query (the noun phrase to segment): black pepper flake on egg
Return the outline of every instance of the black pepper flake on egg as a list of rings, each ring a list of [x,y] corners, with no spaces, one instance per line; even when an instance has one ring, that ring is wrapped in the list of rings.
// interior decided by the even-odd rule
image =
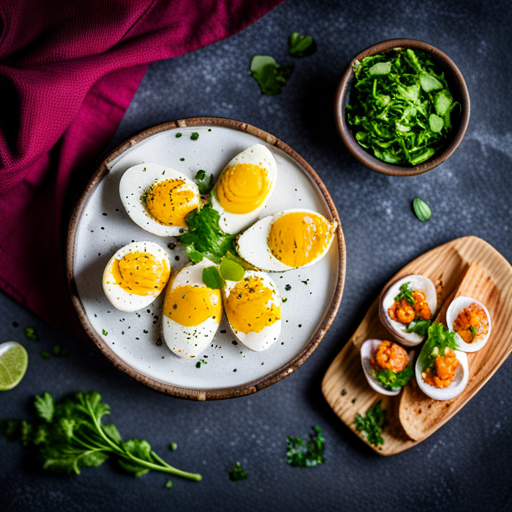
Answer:
[[[102,214],[103,216],[107,216],[107,213],[103,212]]]
[[[170,243],[169,242],[168,247],[170,250],[174,250],[176,247],[176,243]]]
[[[233,339],[232,344],[236,346],[237,344],[238,346],[238,343],[235,339],[234,341]]]
[[[101,230],[104,230],[106,228],[102,227],[101,226]]]
[[[220,333],[225,334],[226,332],[226,330],[220,330]]]
[[[288,285],[285,285],[285,289],[286,291],[290,291],[292,288],[290,284],[286,284]]]
[[[175,257],[175,261],[179,261],[180,259],[180,258],[177,254]]]

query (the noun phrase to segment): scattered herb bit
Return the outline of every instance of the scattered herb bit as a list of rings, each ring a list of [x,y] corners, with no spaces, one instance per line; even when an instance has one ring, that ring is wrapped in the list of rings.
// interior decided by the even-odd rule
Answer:
[[[185,159],[186,158],[182,157],[181,156],[180,161],[185,161]]]
[[[172,488],[172,481],[168,480],[170,481],[167,481],[166,486],[166,488]]]
[[[413,206],[414,212],[419,220],[423,222],[427,221],[431,216],[431,211],[428,205],[422,200],[416,197],[413,201]]]
[[[50,359],[50,353],[46,351],[42,351],[44,352],[41,352],[41,357],[46,360]]]
[[[309,435],[309,441],[305,442],[299,437],[287,436],[287,461],[289,465],[296,467],[313,467],[325,462],[324,454],[325,446],[325,440],[322,434],[322,429],[318,426],[312,426],[313,433]]]
[[[292,288],[290,284],[286,284],[285,286],[285,290],[288,291],[290,291]]]
[[[196,132],[193,132],[190,137],[190,139],[194,141],[198,140],[199,136],[200,135]]]
[[[405,386],[409,381],[412,377],[414,373],[413,365],[408,365],[405,369],[398,373],[396,373],[388,369],[376,370],[372,370],[377,382],[387,389],[391,390],[401,388]]]
[[[198,187],[200,195],[204,195],[209,194],[213,186],[213,174],[207,175],[206,171],[200,169],[195,175],[194,181],[195,181]]]
[[[402,284],[399,288],[400,292],[394,299],[394,301],[400,303],[403,299],[407,302],[412,305],[415,305],[416,301],[416,300],[413,296],[414,290],[409,287],[410,282],[407,282]]]
[[[208,364],[206,363],[208,362],[203,359],[199,360],[196,364],[196,368],[200,368],[202,364]]]
[[[341,392],[341,396],[345,396],[347,393],[346,389],[344,387]]]
[[[56,472],[79,475],[82,467],[97,467],[104,463],[110,456],[114,456],[123,470],[135,476],[140,476],[151,470],[155,470],[199,481],[201,476],[176,469],[165,462],[152,450],[150,444],[144,440],[135,439],[124,441],[114,424],[103,424],[102,420],[103,416],[110,414],[110,407],[103,402],[100,393],[91,391],[86,393],[78,393],[64,398],[55,404],[50,394],[46,393],[41,397],[37,397],[34,404],[38,417],[34,421],[16,420],[2,421],[1,432],[10,440],[18,440],[38,453],[43,462],[44,469]]]
[[[176,450],[178,446],[177,447],[177,443],[174,442],[170,444],[170,447],[171,451],[175,451]]]
[[[301,281],[303,284],[308,285],[308,281],[310,280],[305,280]]]
[[[285,85],[293,70],[293,66],[279,66],[273,58],[269,56],[258,56],[253,57],[250,70],[252,75],[255,79],[260,87],[263,94],[268,95],[273,95],[280,94],[284,85]]]
[[[176,133],[175,137],[178,138],[179,138],[183,135],[181,134],[183,133],[180,132]]]
[[[234,482],[242,481],[247,479],[248,477],[247,473],[243,470],[239,462],[237,462],[235,466],[229,471],[229,479]]]
[[[422,368],[422,372],[433,365],[438,355],[444,356],[446,349],[452,350],[456,350],[458,346],[455,340],[455,332],[450,332],[440,323],[438,322],[431,325],[428,330],[428,337],[420,353],[419,358]]]
[[[203,281],[206,286],[212,289],[221,289],[225,286],[225,282],[220,273],[218,267],[213,266],[209,267],[203,269],[202,276]]]
[[[355,398],[350,401],[352,402],[350,403],[355,404],[356,400],[356,398]]]
[[[285,303],[286,303],[288,299],[286,298],[282,298],[282,302]]]
[[[414,321],[408,324],[407,329],[406,327],[406,332],[412,332],[424,337],[428,334],[428,330],[432,323],[430,320],[420,319],[421,320]]]
[[[62,349],[61,349],[60,345],[55,345],[52,350],[53,355],[56,356],[60,356],[61,354]]]
[[[357,413],[356,413],[354,422],[358,432],[362,432],[363,437],[366,438],[369,443],[376,447],[384,443],[384,440],[381,436],[382,429],[385,425],[386,417],[386,411],[381,409],[381,399],[376,404],[369,409],[364,417]]]
[[[244,277],[245,271],[243,267],[238,263],[228,258],[224,257],[221,261],[219,269],[221,277],[225,280],[234,281],[240,281]]]
[[[105,336],[109,335],[108,334],[108,332],[104,329],[102,329],[102,334]]]
[[[429,55],[423,52],[409,49],[403,51],[389,52],[367,57],[354,66],[357,81],[353,87],[347,112],[347,119],[355,134],[355,138],[362,147],[371,151],[376,158],[391,164],[408,164],[415,166],[429,159],[445,144],[452,127],[451,114],[455,107],[460,107],[459,103],[454,102],[444,75],[437,67]]]
[[[300,58],[309,56],[313,54],[316,50],[316,46],[315,42],[311,36],[304,36],[297,32],[291,34],[288,42],[288,46],[289,54],[294,57]]]
[[[28,340],[38,340],[38,336],[36,331],[35,328],[29,327],[28,326],[25,330],[25,335]]]

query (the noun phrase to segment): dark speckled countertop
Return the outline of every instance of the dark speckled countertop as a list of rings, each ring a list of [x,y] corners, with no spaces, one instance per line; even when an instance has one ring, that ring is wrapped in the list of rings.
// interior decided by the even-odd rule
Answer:
[[[479,235],[512,261],[512,119],[510,115],[512,27],[512,11],[510,1],[369,1],[351,2],[288,0],[239,35],[185,56],[151,65],[112,143],[112,147],[145,128],[174,119],[206,115],[239,119],[268,131],[289,144],[309,162],[325,182],[339,210],[347,245],[346,285],[339,315],[319,347],[301,369],[277,384],[249,397],[219,402],[195,403],[166,396],[136,383],[82,343],[56,331],[4,295],[0,295],[0,340],[19,339],[29,350],[30,364],[26,377],[18,387],[0,395],[0,418],[27,416],[32,395],[48,390],[58,396],[73,390],[98,389],[113,409],[112,420],[126,437],[146,437],[158,453],[178,467],[204,474],[200,484],[173,478],[173,489],[166,489],[166,475],[153,473],[136,480],[117,471],[112,464],[84,471],[78,478],[66,478],[45,474],[29,459],[21,446],[0,440],[0,510],[7,512],[60,511],[251,511],[258,510],[387,511],[407,510],[436,512],[512,510],[512,360],[508,359],[482,390],[447,424],[419,446],[391,458],[379,457],[355,437],[328,408],[319,388],[326,369],[362,319],[365,312],[386,281],[406,263],[431,248],[463,235]],[[432,43],[455,60],[467,82],[473,106],[468,131],[460,147],[446,163],[426,175],[407,178],[386,177],[366,169],[348,154],[335,129],[332,107],[337,82],[352,56],[378,41],[406,36]],[[326,464],[312,469],[287,467],[285,453],[286,435],[306,436],[315,423],[323,427],[326,439]],[[280,96],[263,96],[247,70],[254,54],[272,54],[280,64],[295,63],[294,74]],[[287,55],[287,35],[296,30],[313,35],[319,48],[312,57],[295,61]],[[411,200],[420,195],[432,208],[432,220],[421,224],[412,213]],[[58,342],[69,350],[67,359],[41,360],[39,353]],[[250,476],[246,482],[231,483],[227,471],[239,460]],[[36,326],[41,341],[24,341],[22,326]],[[178,442],[178,451],[170,453],[169,442]]]

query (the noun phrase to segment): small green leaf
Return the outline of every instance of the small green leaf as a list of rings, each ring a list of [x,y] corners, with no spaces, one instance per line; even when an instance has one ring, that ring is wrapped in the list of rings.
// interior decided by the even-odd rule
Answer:
[[[424,201],[419,198],[415,198],[413,201],[413,208],[416,215],[419,220],[423,222],[428,220],[431,216],[431,211],[428,205]]]
[[[412,322],[407,326],[406,331],[406,332],[410,332],[415,333],[423,337],[427,335],[428,331],[429,328],[432,322],[429,320],[422,319],[417,321]]]
[[[179,133],[176,133],[175,137],[178,138],[182,137],[182,133],[178,132]]]
[[[102,329],[102,334],[105,336],[109,335],[108,334],[108,332],[104,329]]]
[[[436,94],[434,101],[435,108],[436,112],[439,116],[444,116],[447,112],[453,101],[452,95],[450,94],[448,90],[442,90]]]
[[[311,36],[304,36],[297,32],[290,35],[288,43],[288,47],[290,55],[294,57],[300,58],[312,55],[316,50],[316,46],[315,42]]]
[[[250,70],[252,75],[258,83],[263,94],[270,95],[280,94],[284,85],[285,85],[293,70],[293,66],[279,66],[273,58],[269,56],[258,56],[253,57]]]
[[[224,280],[236,281],[240,281],[243,277],[245,273],[244,268],[240,264],[225,257],[221,261],[219,269],[221,275]]]
[[[34,405],[40,417],[50,423],[52,420],[54,412],[54,401],[52,396],[46,391],[42,396],[36,396],[35,398]]]
[[[225,283],[223,279],[220,274],[219,270],[216,266],[212,266],[203,269],[202,277],[204,284],[208,287],[212,289],[221,289],[224,287]]]
[[[390,73],[391,71],[391,62],[379,62],[372,66],[367,72],[371,75],[386,75]]]
[[[190,139],[194,141],[198,140],[199,136],[200,135],[196,132],[193,132],[190,137]]]
[[[195,177],[194,179],[197,181],[201,181],[205,179],[206,175],[206,171],[204,170],[200,170],[196,172]]]
[[[27,327],[25,330],[25,335],[27,339],[32,340],[36,340],[39,338],[35,329],[31,327]]]
[[[186,252],[189,257],[193,263],[197,264],[201,262],[203,259],[203,254],[198,251],[196,251],[193,243],[187,246],[186,247]]]
[[[247,473],[243,470],[239,462],[237,462],[235,466],[229,471],[229,479],[234,482],[242,481],[247,479],[248,477]]]
[[[166,488],[172,488],[172,481],[168,480],[170,481],[167,481],[166,486]]]
[[[443,118],[435,114],[431,114],[429,117],[429,124],[432,131],[438,133],[442,130],[444,126],[444,122]]]
[[[422,88],[425,92],[429,92],[435,90],[442,89],[443,85],[437,78],[423,71],[420,75],[420,83]]]

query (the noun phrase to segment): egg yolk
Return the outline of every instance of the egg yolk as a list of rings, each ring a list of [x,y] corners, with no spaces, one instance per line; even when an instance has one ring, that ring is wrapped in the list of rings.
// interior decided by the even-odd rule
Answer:
[[[464,308],[458,315],[453,325],[453,328],[466,343],[472,343],[477,340],[483,339],[487,334],[489,325],[486,313],[480,306],[473,302],[468,308]]]
[[[272,183],[268,178],[268,174],[265,168],[256,165],[243,163],[245,164],[237,164],[226,169],[222,173],[218,181],[215,189],[218,201],[225,211],[235,214],[245,214],[253,211],[263,204],[270,191]]]
[[[197,195],[190,188],[184,180],[180,179],[172,179],[160,182],[148,190],[144,197],[144,201],[147,209],[151,216],[159,223],[163,225],[186,227],[185,217],[190,212],[198,207],[199,201]]]
[[[317,214],[302,212],[292,212],[277,218],[270,227],[268,239],[268,245],[272,253],[279,261],[291,267],[300,267],[308,264],[324,253],[330,243],[333,232],[333,225],[327,221],[324,217]]]
[[[266,286],[260,277],[256,276],[251,276],[237,282],[230,292],[224,303],[227,317],[230,324],[236,332],[242,332],[246,334],[250,332],[259,332],[271,325],[281,318],[281,311],[279,306],[274,305],[274,291]]]
[[[164,314],[181,325],[187,327],[197,326],[205,322],[209,317],[220,322],[222,311],[222,305],[219,291],[200,286],[184,285],[186,286],[179,286],[167,292],[165,297],[163,310]]]
[[[372,366],[377,370],[384,369],[388,369],[395,373],[403,371],[410,361],[407,353],[400,345],[384,340],[373,355],[371,362]]]
[[[166,261],[158,259],[150,253],[134,252],[130,252],[120,259],[114,259],[112,267],[112,273],[116,284],[128,292],[136,295],[145,296],[154,294],[162,290],[169,279],[170,271]]]

